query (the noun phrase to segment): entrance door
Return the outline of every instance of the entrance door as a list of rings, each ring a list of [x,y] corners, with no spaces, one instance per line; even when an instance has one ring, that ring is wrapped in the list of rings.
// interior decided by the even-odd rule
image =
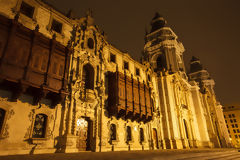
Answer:
[[[77,133],[78,136],[77,147],[79,150],[80,151],[86,151],[89,147],[88,148],[89,140],[89,124],[87,120],[83,118],[79,119],[77,121],[78,132]]]
[[[157,132],[156,128],[153,128],[153,141],[154,145],[153,143],[155,149],[156,147],[158,149],[159,148],[158,145],[158,139]]]

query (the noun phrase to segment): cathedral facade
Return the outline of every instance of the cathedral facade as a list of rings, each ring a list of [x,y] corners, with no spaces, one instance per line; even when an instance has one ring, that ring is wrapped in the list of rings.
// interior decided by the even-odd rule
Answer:
[[[145,35],[144,53],[141,62],[132,59],[129,54],[121,51],[108,42],[104,33],[99,27],[94,24],[94,20],[90,11],[83,18],[73,18],[71,12],[66,16],[41,0],[0,0],[0,147],[0,155],[17,154],[29,154],[64,152],[94,151],[99,152],[106,151],[141,150],[170,149],[199,148],[218,148],[231,146],[222,111],[222,106],[217,102],[214,90],[214,81],[202,66],[198,58],[193,57],[191,61],[190,72],[186,72],[183,58],[184,48],[177,36],[167,24],[165,19],[157,13],[151,21],[151,31]]]

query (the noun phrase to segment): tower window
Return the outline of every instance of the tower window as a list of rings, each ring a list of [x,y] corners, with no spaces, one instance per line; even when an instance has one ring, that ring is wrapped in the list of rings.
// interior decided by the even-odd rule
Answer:
[[[164,67],[164,61],[162,53],[161,55],[159,55],[156,61],[157,65],[158,70],[159,69],[163,69]]]
[[[112,140],[116,140],[116,125],[115,124],[111,124],[110,129],[110,139]]]
[[[139,76],[140,76],[140,72],[139,68],[136,68],[136,75]]]
[[[127,141],[131,141],[132,139],[131,127],[129,126],[127,126],[127,131],[126,129],[127,135]]]
[[[116,63],[116,55],[111,53],[110,56],[110,62]]]
[[[34,11],[34,7],[31,6],[23,1],[20,8],[20,12],[30,18],[33,18]]]
[[[235,117],[235,114],[232,114],[232,117]]]
[[[236,122],[237,122],[235,118],[233,121]]]
[[[0,108],[0,135],[3,127],[3,123],[5,118],[6,112],[5,110]]]
[[[61,33],[62,31],[62,23],[58,22],[57,20],[53,19],[51,29],[58,33]]]
[[[124,62],[124,69],[128,70],[129,68],[129,63],[125,61]]]
[[[232,115],[231,114],[227,115],[230,117],[228,118],[232,118]]]
[[[45,138],[46,130],[47,119],[47,115],[43,114],[37,114],[35,120],[33,131],[32,136],[32,138]]]

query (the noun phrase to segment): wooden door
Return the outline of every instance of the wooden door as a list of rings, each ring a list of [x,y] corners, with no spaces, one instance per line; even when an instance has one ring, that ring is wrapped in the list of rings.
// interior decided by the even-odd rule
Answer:
[[[88,121],[82,118],[83,119],[78,119],[77,123],[78,129],[78,134],[77,134],[78,136],[77,147],[79,150],[80,151],[86,151],[88,147],[88,143],[89,139],[88,136],[89,138],[88,134],[89,130],[88,132],[89,125]]]
[[[153,147],[158,149],[158,140],[157,131],[154,127],[153,129]]]

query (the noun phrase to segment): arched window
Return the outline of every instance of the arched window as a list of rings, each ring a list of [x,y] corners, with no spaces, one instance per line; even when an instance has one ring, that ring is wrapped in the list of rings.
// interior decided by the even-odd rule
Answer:
[[[159,69],[163,69],[164,67],[164,62],[163,55],[159,55],[156,61],[157,65],[158,70]]]
[[[144,140],[144,132],[143,128],[140,128],[140,142],[143,142]]]
[[[115,124],[111,124],[110,129],[110,139],[112,140],[116,140],[116,125]]]
[[[5,118],[6,112],[4,109],[0,108],[0,133],[1,135],[1,131],[3,127],[3,123]]]
[[[127,126],[127,131],[126,129],[127,135],[127,141],[131,141],[132,140],[131,127],[129,126]]]
[[[83,66],[83,73],[82,77],[85,84],[85,89],[92,89],[93,91],[94,87],[94,68],[91,66],[93,65],[87,64]]]
[[[88,39],[88,43],[87,43],[89,48],[92,49],[94,48],[94,40],[91,38]]]
[[[32,134],[32,138],[45,138],[46,130],[47,119],[47,115],[43,114],[37,114],[35,120],[34,126]]]

